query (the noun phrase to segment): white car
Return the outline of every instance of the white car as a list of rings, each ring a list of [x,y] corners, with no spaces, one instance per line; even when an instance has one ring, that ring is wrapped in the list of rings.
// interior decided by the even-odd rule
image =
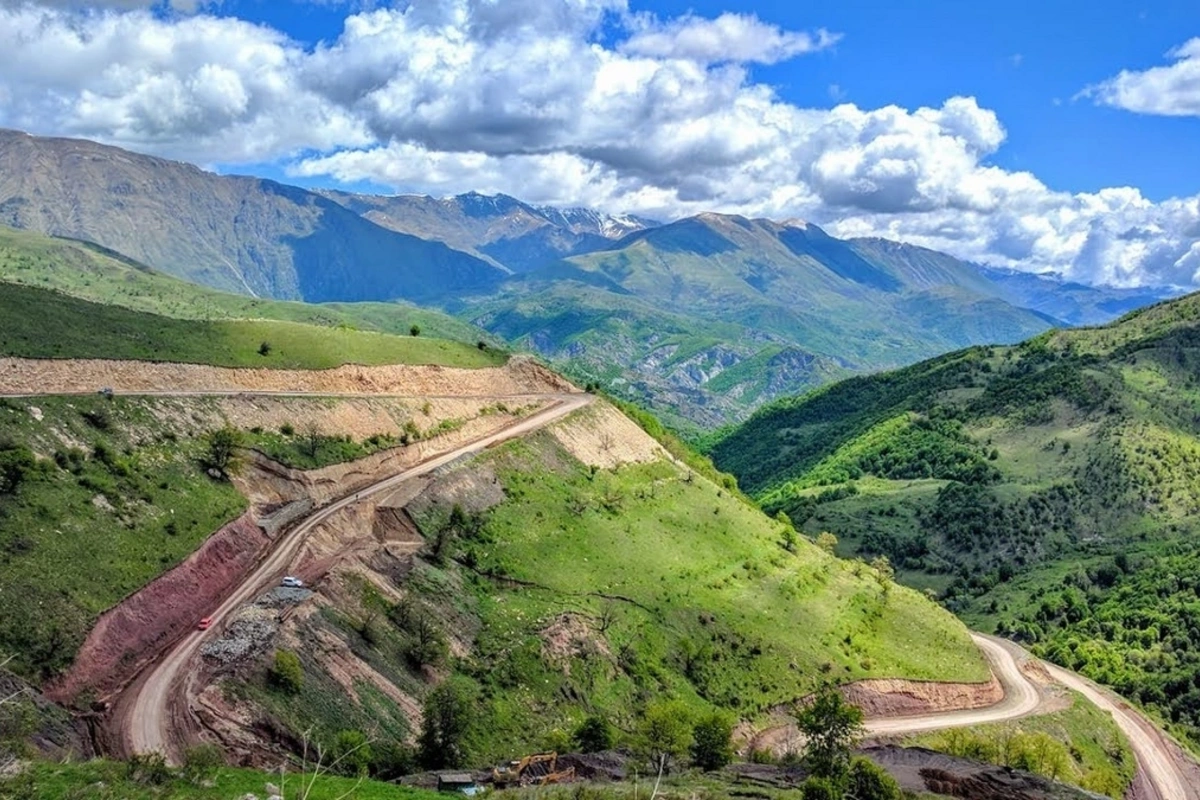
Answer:
[[[283,587],[294,588],[302,588],[304,585],[302,580],[296,577],[291,576],[283,577],[281,584]]]

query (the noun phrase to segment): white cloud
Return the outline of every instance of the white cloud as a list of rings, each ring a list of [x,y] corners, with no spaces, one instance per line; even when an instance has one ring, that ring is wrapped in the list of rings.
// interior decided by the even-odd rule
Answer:
[[[305,54],[278,31],[234,19],[199,15],[166,20],[144,10],[124,12],[109,10],[70,11],[29,5],[0,12],[0,124],[29,130],[95,138],[134,149],[204,162],[254,162],[309,148],[364,145],[370,141],[359,121],[300,82]]]
[[[832,33],[821,27],[815,33],[788,31],[763,22],[753,15],[725,13],[713,20],[689,15],[665,22],[644,18],[642,29],[622,44],[621,50],[629,54],[667,59],[686,59],[708,64],[730,62],[774,64],[800,55],[830,48],[842,38],[841,34]]]
[[[1142,283],[1200,284],[1200,199],[1187,197],[1154,204],[1129,187],[1079,194],[1052,191],[1030,173],[1009,171],[988,163],[1007,135],[996,114],[969,97],[954,97],[935,107],[866,109],[847,103],[824,109],[798,108],[752,78],[746,63],[776,60],[823,47],[821,34],[792,33],[742,15],[660,21],[629,13],[625,0],[413,0],[402,8],[380,8],[349,15],[338,37],[307,50],[275,30],[222,16],[169,17],[144,10],[79,11],[29,6],[0,9],[0,125],[95,138],[140,150],[211,164],[283,163],[294,175],[348,182],[367,180],[399,190],[444,194],[468,191],[502,192],[540,203],[592,206],[665,218],[711,210],[781,218],[806,217],[840,235],[880,235],[921,244],[977,260],[1037,271],[1055,269],[1077,279],[1128,285]]]
[[[1200,117],[1200,37],[1192,39],[1167,54],[1175,63],[1139,71],[1123,71],[1116,76],[1086,90],[1084,94],[1103,104],[1143,114]]]
[[[39,0],[41,6],[72,9],[107,8],[122,10],[153,8],[167,9],[187,13],[192,13],[204,7],[221,5],[222,0]],[[33,5],[32,0],[0,0],[0,9]]]

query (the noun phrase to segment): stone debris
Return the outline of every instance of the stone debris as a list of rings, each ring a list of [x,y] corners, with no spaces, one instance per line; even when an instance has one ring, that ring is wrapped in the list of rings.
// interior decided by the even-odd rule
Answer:
[[[313,592],[303,588],[275,587],[238,611],[234,619],[219,638],[204,645],[201,650],[202,655],[225,665],[245,659],[266,651],[280,629],[280,611],[294,606],[312,596]]]

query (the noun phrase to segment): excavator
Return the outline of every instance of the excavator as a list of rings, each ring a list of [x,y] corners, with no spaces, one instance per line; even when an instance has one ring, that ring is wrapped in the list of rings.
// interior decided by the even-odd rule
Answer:
[[[494,768],[492,776],[493,786],[497,789],[504,789],[513,786],[540,786],[568,782],[574,778],[575,772],[573,767],[557,770],[557,760],[558,756],[556,752],[549,752],[529,755],[518,761],[512,761],[508,765]]]

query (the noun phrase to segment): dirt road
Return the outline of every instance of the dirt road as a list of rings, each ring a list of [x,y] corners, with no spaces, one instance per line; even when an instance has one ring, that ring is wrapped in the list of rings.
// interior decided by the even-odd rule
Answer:
[[[163,752],[173,764],[179,762],[179,741],[173,732],[172,698],[185,684],[188,666],[197,656],[198,650],[207,637],[219,633],[224,620],[241,605],[275,583],[285,572],[309,532],[338,511],[369,496],[389,491],[405,481],[428,473],[464,455],[475,453],[495,444],[530,433],[555,421],[592,402],[593,397],[583,394],[560,395],[555,404],[513,424],[468,444],[427,460],[419,465],[381,481],[326,506],[311,515],[282,538],[246,581],[216,609],[211,612],[212,624],[208,631],[195,630],[179,641],[128,690],[133,696],[120,699],[116,705],[114,724],[121,733],[128,753]]]
[[[973,639],[984,655],[1004,690],[1004,698],[999,703],[983,708],[923,715],[869,720],[866,724],[868,735],[897,735],[1011,720],[1031,714],[1038,710],[1042,700],[1041,693],[1022,672],[1011,650],[996,640],[977,634],[972,634]]]
[[[1079,692],[1098,707],[1111,713],[1115,722],[1128,739],[1137,761],[1143,788],[1137,800],[1200,800],[1200,789],[1193,784],[1176,758],[1176,750],[1161,732],[1140,713],[1083,678],[1053,665],[1041,662],[1052,678],[1063,686]],[[973,639],[983,652],[1006,694],[1001,702],[987,708],[916,716],[869,720],[865,726],[870,735],[897,735],[1011,720],[1038,712],[1042,701],[1041,693],[1020,668],[1015,654],[1024,654],[1016,645],[994,638],[972,633]],[[1187,758],[1180,751],[1179,758]]]
[[[1122,701],[1114,700],[1111,695],[1085,679],[1051,664],[1045,664],[1049,674],[1059,683],[1082,694],[1092,703],[1103,710],[1110,712],[1115,722],[1128,739],[1137,759],[1139,771],[1148,779],[1147,793],[1141,800],[1200,800],[1200,788],[1190,782],[1183,772],[1163,734],[1141,714]]]

